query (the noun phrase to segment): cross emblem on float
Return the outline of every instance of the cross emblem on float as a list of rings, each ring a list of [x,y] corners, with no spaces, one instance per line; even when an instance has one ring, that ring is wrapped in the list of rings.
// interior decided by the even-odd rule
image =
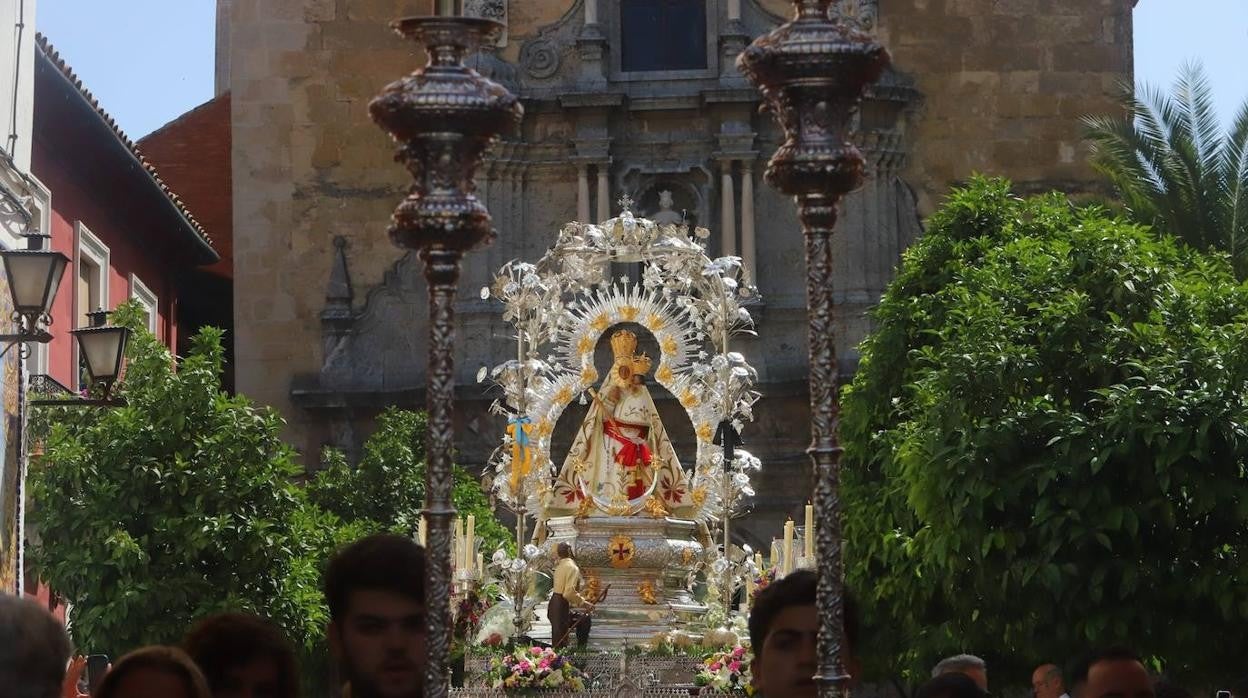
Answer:
[[[610,561],[610,565],[615,568],[626,568],[631,567],[633,559],[635,555],[635,545],[631,537],[623,535],[616,535],[608,542],[608,549]]]

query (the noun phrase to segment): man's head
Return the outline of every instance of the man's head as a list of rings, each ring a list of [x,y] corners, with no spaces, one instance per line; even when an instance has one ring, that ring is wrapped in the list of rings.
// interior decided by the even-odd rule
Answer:
[[[556,553],[559,559],[568,558],[572,557],[572,549],[569,543],[561,542],[556,547]]]
[[[817,695],[813,678],[817,670],[816,640],[819,626],[816,610],[817,575],[813,571],[803,570],[788,575],[765,589],[756,597],[749,619],[749,633],[754,656],[751,666],[754,686],[765,695],[802,697]],[[844,597],[844,639],[843,656],[848,657],[847,669],[854,678],[859,674],[854,650],[859,634],[859,624],[855,606],[847,593]]]
[[[59,696],[71,650],[70,642],[65,630],[45,609],[32,600],[0,593],[0,649],[0,686],[5,686],[15,691],[14,698],[55,698]]]
[[[298,676],[294,651],[278,629],[265,619],[242,613],[223,613],[201,619],[184,638],[182,646],[204,673],[215,698],[296,698],[298,691]]]
[[[988,691],[988,684],[986,664],[984,660],[974,655],[966,654],[961,654],[942,659],[933,669],[932,674],[933,678],[952,673],[964,674],[969,677],[984,691]]]
[[[1065,689],[1060,668],[1054,664],[1044,664],[1034,670],[1031,678],[1033,697],[1038,698],[1059,698],[1065,693]]]
[[[1113,647],[1088,654],[1078,662],[1071,676],[1076,698],[1154,698],[1154,686],[1139,656],[1132,650],[1122,647]]]
[[[325,578],[325,593],[330,610],[331,620],[328,630],[331,649],[351,684],[354,698],[415,698],[421,695],[424,680],[426,631],[424,597],[425,557],[423,549],[408,538],[386,533],[364,538],[340,550],[330,561]]]

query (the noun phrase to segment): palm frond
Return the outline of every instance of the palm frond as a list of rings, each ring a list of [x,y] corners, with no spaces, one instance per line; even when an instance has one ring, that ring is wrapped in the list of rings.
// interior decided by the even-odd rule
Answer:
[[[1223,182],[1223,198],[1229,250],[1240,278],[1248,276],[1248,99],[1241,106],[1229,132],[1222,143],[1218,166]]]
[[[1222,136],[1222,132],[1214,106],[1213,87],[1200,61],[1187,62],[1182,68],[1174,92],[1186,116],[1185,120],[1189,125],[1191,136],[1204,171],[1210,173],[1216,172]]]
[[[1092,152],[1091,165],[1113,183],[1133,216],[1202,249],[1223,249],[1231,254],[1239,278],[1248,277],[1248,102],[1244,105],[1230,134],[1223,134],[1215,112],[1212,87],[1200,63],[1185,64],[1170,92],[1144,84],[1126,92],[1121,100],[1128,117],[1085,117],[1084,124]]]

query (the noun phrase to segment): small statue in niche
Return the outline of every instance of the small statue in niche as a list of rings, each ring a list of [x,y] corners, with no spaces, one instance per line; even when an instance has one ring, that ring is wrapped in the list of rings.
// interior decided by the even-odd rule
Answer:
[[[674,202],[671,190],[664,190],[659,192],[659,210],[651,218],[656,224],[663,225],[684,225],[684,217],[673,210]]]

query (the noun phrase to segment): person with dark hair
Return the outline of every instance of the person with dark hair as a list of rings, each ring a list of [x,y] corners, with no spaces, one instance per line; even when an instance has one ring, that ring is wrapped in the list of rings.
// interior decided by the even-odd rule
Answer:
[[[278,628],[269,621],[249,614],[230,612],[205,617],[195,624],[183,640],[182,646],[204,673],[214,698],[297,698],[299,681],[295,652]]]
[[[582,579],[580,571],[572,557],[572,547],[566,542],[561,542],[555,547],[558,560],[554,569],[552,593],[547,608],[547,617],[551,624],[552,634],[551,642],[553,647],[560,648],[566,644],[573,621],[573,608],[588,610],[592,609],[592,604],[580,594]],[[578,619],[577,630],[578,644],[585,644],[588,638],[588,617]],[[584,625],[584,633],[580,632]]]
[[[352,698],[419,698],[424,686],[426,630],[424,598],[425,556],[424,549],[408,538],[390,534],[376,534],[359,540],[343,548],[330,559],[324,582],[325,593],[331,616],[328,633],[332,653],[350,684]]]
[[[937,675],[921,686],[915,698],[987,698],[988,694],[973,678],[964,673],[956,671],[951,671]]]
[[[102,680],[92,698],[212,698],[203,674],[189,657],[180,648],[164,646],[149,646],[131,652],[116,662]]]
[[[751,664],[754,687],[766,696],[783,696],[790,697],[815,696],[817,692],[814,677],[818,669],[816,644],[819,625],[816,604],[817,575],[813,571],[802,570],[792,573],[773,583],[756,596],[748,622],[749,634],[754,657]],[[847,591],[843,596],[844,631],[842,652],[848,673],[856,679],[859,674],[859,664],[854,651],[859,638],[860,627],[856,605]]]
[[[1155,693],[1151,679],[1138,654],[1126,647],[1112,647],[1088,653],[1076,663],[1071,673],[1072,686],[1074,698],[1155,698]]]
[[[0,686],[14,698],[55,698],[61,694],[67,665],[71,652],[71,644],[63,626],[37,602],[9,594],[0,593]]]

